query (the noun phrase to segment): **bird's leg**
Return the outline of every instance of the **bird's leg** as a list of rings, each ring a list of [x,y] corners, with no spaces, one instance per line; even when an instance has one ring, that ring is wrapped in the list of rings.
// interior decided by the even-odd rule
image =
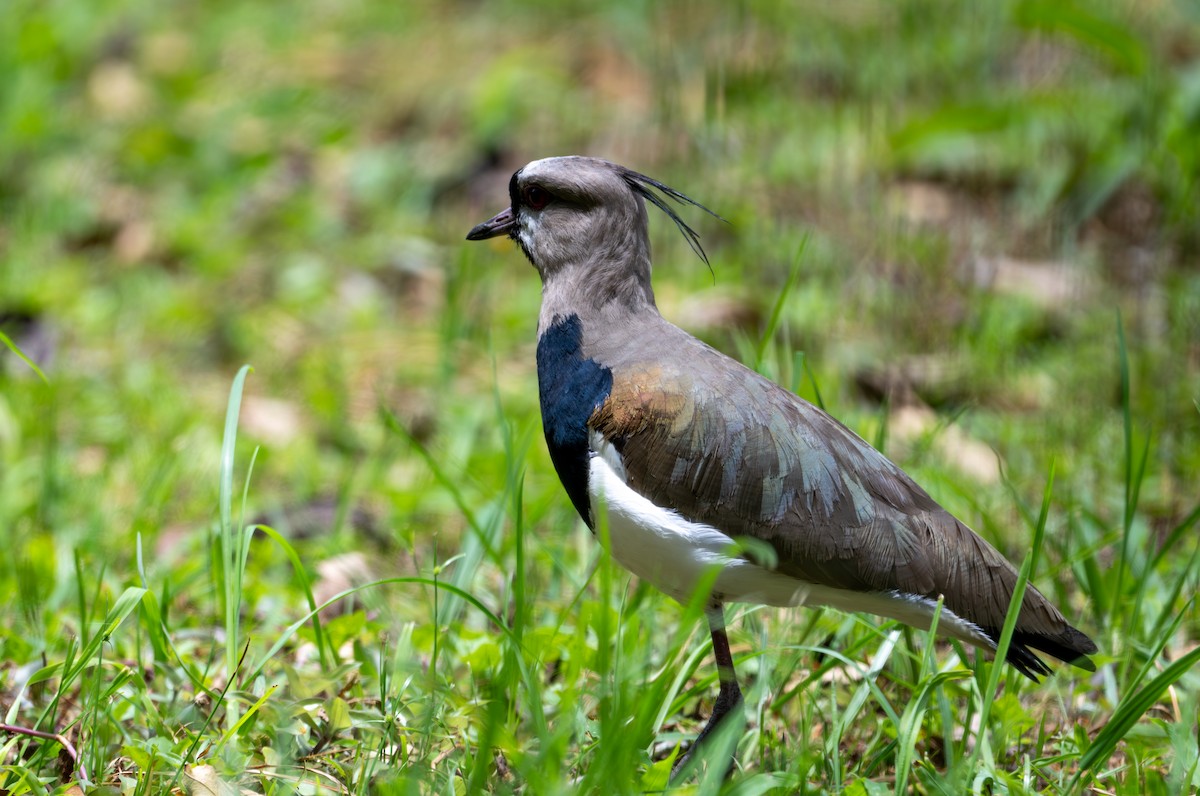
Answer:
[[[710,718],[686,754],[681,757],[672,768],[671,777],[674,778],[684,770],[694,753],[726,716],[741,708],[742,697],[736,678],[733,661],[725,628],[723,605],[715,603],[708,606],[705,611],[711,634],[714,656],[717,667],[720,687]],[[732,770],[734,759],[732,753],[726,771],[726,775]]]

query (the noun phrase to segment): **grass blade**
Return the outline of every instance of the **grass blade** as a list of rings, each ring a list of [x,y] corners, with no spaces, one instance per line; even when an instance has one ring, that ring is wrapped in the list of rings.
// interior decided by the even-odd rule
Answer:
[[[769,319],[757,346],[755,353],[754,369],[760,372],[766,356],[766,352],[780,324],[784,308],[788,298],[799,279],[803,254],[808,245],[809,237],[805,234],[798,246],[793,259],[793,263],[783,287],[777,294]]]
[[[3,331],[0,331],[0,341],[7,347],[20,359],[34,371],[44,384],[49,385],[49,381],[45,374],[36,363],[31,360]]]
[[[232,517],[233,475],[238,421],[245,380],[252,369],[249,365],[243,365],[236,374],[231,386],[227,404],[219,467],[219,526],[216,540],[218,545],[217,574],[220,580],[224,616],[226,663],[226,675],[232,679],[237,671],[240,648],[240,616],[244,554],[243,530],[234,527]],[[227,728],[231,728],[239,722],[239,707],[235,701],[227,705],[226,716]]]
[[[1094,769],[1111,757],[1118,744],[1141,717],[1154,706],[1163,693],[1200,662],[1200,648],[1195,648],[1168,666],[1157,676],[1143,687],[1125,697],[1118,705],[1112,716],[1080,759],[1079,770],[1072,779],[1068,790],[1074,791],[1084,777],[1093,773]]]

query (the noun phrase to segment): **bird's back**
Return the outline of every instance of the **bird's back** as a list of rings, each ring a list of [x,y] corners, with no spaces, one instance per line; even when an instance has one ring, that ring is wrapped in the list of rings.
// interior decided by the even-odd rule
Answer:
[[[620,452],[629,486],[655,503],[734,537],[749,537],[767,542],[775,552],[777,571],[803,582],[853,594],[887,595],[897,610],[869,609],[909,621],[915,607],[922,614],[942,595],[946,611],[979,628],[982,638],[961,637],[985,647],[998,637],[1018,574],[1002,555],[944,509],[896,465],[827,413],[692,337],[652,312],[620,329],[606,328],[604,335],[583,338],[583,354],[612,374],[611,391],[588,423]],[[1026,673],[1045,673],[1045,667],[1024,647],[1033,647],[1072,662],[1096,647],[1032,586],[1025,593],[1011,660]]]

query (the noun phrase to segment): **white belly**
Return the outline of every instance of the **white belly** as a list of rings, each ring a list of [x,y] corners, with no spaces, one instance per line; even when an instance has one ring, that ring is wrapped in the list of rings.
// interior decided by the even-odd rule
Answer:
[[[682,603],[689,601],[701,585],[712,584],[708,591],[716,602],[750,602],[777,606],[824,605],[847,611],[861,611],[892,618],[916,627],[928,628],[937,604],[926,597],[895,592],[860,592],[810,583],[773,571],[740,556],[736,540],[714,527],[688,521],[673,510],[659,507],[627,485],[618,451],[597,435],[593,435],[588,487],[592,515],[597,521],[597,534],[607,534],[612,555],[622,566]],[[939,632],[981,647],[994,648],[993,643],[976,625],[943,608],[939,621]]]
[[[606,528],[612,555],[625,568],[681,602],[689,601],[702,581],[713,583],[712,593],[719,600],[753,602],[785,606],[803,603],[808,584],[763,568],[737,555],[737,546],[731,537],[712,527],[688,521],[672,510],[661,508],[631,489],[603,456],[594,454],[590,462],[589,493],[593,516],[597,518],[599,534]]]

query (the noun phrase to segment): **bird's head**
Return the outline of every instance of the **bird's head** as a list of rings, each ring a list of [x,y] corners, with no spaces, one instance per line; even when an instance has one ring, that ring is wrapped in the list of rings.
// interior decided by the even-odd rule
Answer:
[[[512,175],[509,187],[511,206],[489,220],[474,227],[467,235],[467,240],[480,240],[505,235],[516,240],[547,286],[568,273],[571,280],[586,282],[594,288],[593,295],[620,294],[629,289],[649,295],[650,253],[646,200],[663,210],[673,220],[698,255],[707,262],[696,232],[677,215],[663,197],[697,206],[715,216],[712,211],[662,183],[607,160],[570,155],[533,161]]]

